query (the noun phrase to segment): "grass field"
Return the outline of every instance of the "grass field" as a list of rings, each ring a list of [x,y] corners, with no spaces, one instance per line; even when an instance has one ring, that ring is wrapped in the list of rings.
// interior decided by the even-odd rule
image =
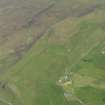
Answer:
[[[41,36],[39,37],[35,37],[34,43],[32,43],[32,48],[26,53],[22,55],[22,59],[9,69],[4,74],[0,76],[0,105],[104,105],[105,103],[105,44],[105,27],[104,22],[105,16],[104,9],[105,11],[104,4],[105,0],[100,0],[100,2],[97,0],[92,0],[94,1],[88,0],[85,1],[81,0],[61,0],[55,1],[54,7],[48,9],[49,7],[43,10],[47,12],[40,12],[42,15],[38,14],[38,18],[34,18],[31,20],[30,24],[26,25],[23,29],[15,33],[18,38],[18,34],[23,36],[32,34],[36,31],[36,36],[41,32]],[[26,39],[20,37],[21,42],[26,41],[27,37],[25,37]],[[9,64],[2,61],[1,62],[3,64]],[[11,59],[14,59],[14,56],[10,56]],[[38,20],[36,24],[35,19]],[[35,43],[37,38],[39,40]],[[13,62],[14,60],[10,61]],[[16,43],[17,44],[20,42]]]
[[[102,8],[102,11],[104,11],[104,0],[101,0],[100,2],[97,0],[89,1],[91,0],[84,0],[86,1],[80,0],[66,0],[64,3],[64,0],[40,0],[24,0],[26,1],[20,0],[1,0],[0,3],[0,71],[2,72],[6,70],[13,65],[19,60],[21,59],[25,52],[27,52],[32,46],[40,37],[44,35],[44,34],[48,29],[48,28],[57,23],[68,17],[75,18],[81,17],[86,15],[90,14],[96,10],[100,8]]]

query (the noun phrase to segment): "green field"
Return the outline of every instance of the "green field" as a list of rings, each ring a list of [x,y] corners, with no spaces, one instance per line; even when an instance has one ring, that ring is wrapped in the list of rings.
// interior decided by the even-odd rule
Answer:
[[[16,64],[9,68],[7,65],[8,70],[4,74],[0,75],[0,105],[104,105],[105,103],[105,21],[105,3],[104,5],[105,0],[92,0],[94,1],[89,0],[83,1],[85,0],[59,0],[57,1],[55,0],[55,6],[50,10],[48,10],[46,14],[42,14],[38,20],[39,27],[35,23],[30,26],[23,28],[20,32],[20,35],[28,35],[31,33],[35,32],[38,34],[41,30],[43,36],[36,41],[38,42],[32,44],[32,48],[27,52],[23,51],[24,52],[22,59],[17,62]],[[13,62],[14,60],[6,62],[6,63],[1,61],[4,66],[9,62]],[[25,41],[27,40],[20,37],[21,41]],[[14,58],[14,56],[10,56],[11,59]],[[17,31],[16,34],[17,36],[19,34]],[[44,28],[47,29],[43,32]],[[47,13],[50,16],[46,16]]]
[[[40,0],[18,0],[20,1],[14,0],[1,0],[0,3],[0,71],[4,72],[5,71],[10,67],[14,65],[18,61],[21,59],[24,54],[25,53],[32,47],[33,43],[37,43],[36,42],[39,38],[39,37],[43,36],[46,31],[53,25],[67,18],[80,18],[84,16],[92,13],[101,9],[102,13],[101,11],[102,14],[104,10],[104,0],[99,0],[101,1],[96,0],[90,1],[92,0],[66,0],[64,3],[64,0]]]

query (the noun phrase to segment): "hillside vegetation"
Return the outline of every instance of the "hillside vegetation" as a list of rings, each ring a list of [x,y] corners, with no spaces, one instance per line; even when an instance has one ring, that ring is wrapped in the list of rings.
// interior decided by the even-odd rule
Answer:
[[[84,0],[59,0],[54,2],[50,9],[45,12],[44,11],[40,12],[42,14],[37,16],[38,18],[34,18],[32,20],[28,26],[24,27],[22,32],[21,30],[21,35],[29,35],[34,32],[41,32],[41,37],[35,37],[34,43],[32,43],[32,48],[26,53],[22,55],[22,59],[6,71],[0,78],[0,105],[104,105],[105,103],[105,21],[104,23],[105,17],[105,3],[104,5],[105,0],[92,0],[94,1],[88,0],[84,1]],[[36,23],[35,19],[38,21]],[[29,33],[26,32],[29,31]],[[40,34],[35,34],[38,35]]]

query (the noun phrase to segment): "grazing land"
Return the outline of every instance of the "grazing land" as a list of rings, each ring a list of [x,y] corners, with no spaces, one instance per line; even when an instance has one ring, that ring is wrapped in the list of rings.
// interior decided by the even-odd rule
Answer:
[[[1,10],[0,21],[0,33],[1,31],[0,38],[0,87],[0,105],[104,105],[105,103],[105,0],[71,0],[28,0],[24,1],[20,0],[19,1],[5,0],[1,0],[2,5],[0,5]]]

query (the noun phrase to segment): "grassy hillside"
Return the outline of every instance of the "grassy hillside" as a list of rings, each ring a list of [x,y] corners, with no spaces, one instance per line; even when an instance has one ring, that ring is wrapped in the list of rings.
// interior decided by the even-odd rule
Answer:
[[[32,46],[40,37],[44,35],[44,34],[52,25],[57,23],[68,17],[75,18],[80,18],[102,8],[103,12],[104,10],[104,0],[99,0],[101,1],[96,0],[90,1],[92,0],[65,0],[67,1],[61,0],[24,0],[26,1],[22,0],[1,0],[0,3],[0,71],[3,72],[9,68],[10,67],[14,65],[17,61],[21,59],[25,52],[27,52]]]
[[[29,24],[25,29],[31,32],[38,30],[38,32],[43,30],[43,27],[47,27],[43,34],[43,37],[39,38],[37,42],[24,56],[18,63],[8,70],[5,74],[0,77],[0,105],[101,105],[105,104],[105,64],[104,66],[105,58],[105,28],[104,21],[105,17],[104,10],[104,0],[99,1],[97,0],[89,1],[91,0],[82,1],[84,0],[65,0],[68,2],[57,0],[53,8],[40,16],[38,16],[38,26],[35,24]],[[56,16],[54,15],[56,10]],[[47,16],[51,16],[48,19]],[[35,21],[34,18],[32,23]]]
[[[103,8],[100,8],[95,11],[84,16],[80,17],[69,17],[55,24],[48,29],[44,35],[32,48],[23,58],[20,62],[19,62],[1,77],[0,87],[0,105],[56,105],[97,105],[104,104],[105,92],[105,72],[104,67],[105,69],[104,63],[105,57],[104,53],[105,29],[103,22],[105,17]]]

